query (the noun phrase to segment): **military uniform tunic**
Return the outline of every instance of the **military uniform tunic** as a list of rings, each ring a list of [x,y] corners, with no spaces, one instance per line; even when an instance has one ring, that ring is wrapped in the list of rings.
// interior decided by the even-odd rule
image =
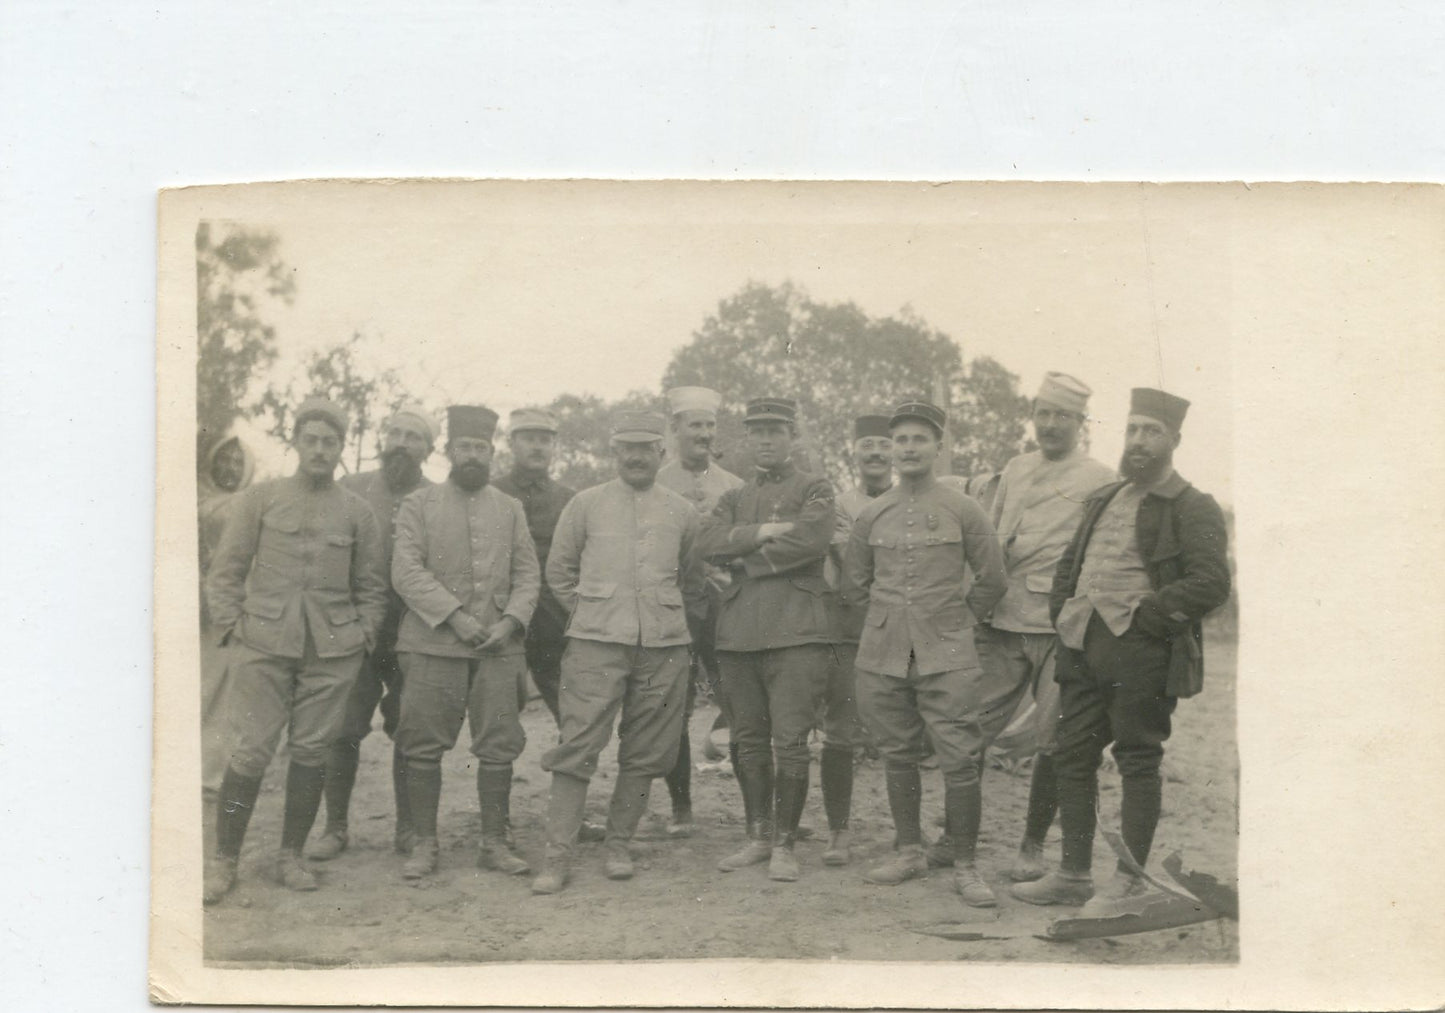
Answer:
[[[835,598],[824,577],[824,563],[835,526],[834,494],[829,482],[786,463],[721,496],[700,537],[699,547],[705,561],[727,568],[732,582],[724,589],[717,638],[722,681],[728,697],[740,768],[758,769],[775,764],[779,775],[806,776],[809,762],[807,738],[823,705],[836,630]],[[774,540],[759,540],[760,525],[773,522],[792,522],[793,530]]]

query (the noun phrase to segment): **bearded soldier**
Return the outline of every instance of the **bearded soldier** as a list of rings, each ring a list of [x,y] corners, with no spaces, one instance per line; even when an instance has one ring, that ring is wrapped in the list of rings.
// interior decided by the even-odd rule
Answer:
[[[516,687],[525,663],[523,636],[539,596],[540,572],[522,504],[488,485],[497,414],[482,406],[449,407],[446,452],[452,466],[448,481],[417,491],[404,501],[398,514],[391,580],[409,609],[399,630],[397,649],[404,676],[397,740],[405,756],[408,799],[417,840],[402,870],[405,879],[422,879],[435,871],[438,859],[437,817],[442,779],[441,758],[455,745],[464,717],[468,722],[477,769],[482,838],[478,859],[480,867],[515,875],[530,871],[526,862],[513,852],[507,833],[513,764],[525,746]]]
[[[1160,768],[1176,702],[1202,689],[1202,617],[1226,601],[1231,585],[1223,514],[1216,502],[1181,478],[1171,465],[1189,402],[1159,389],[1133,389],[1118,482],[1106,485],[1087,500],[1078,529],[1057,563],[1049,598],[1049,613],[1060,640],[1057,674],[1062,704],[1055,757],[1063,840],[1061,867],[1040,879],[1015,885],[1013,895],[1032,904],[1086,904],[1087,916],[1107,916],[1128,899],[1147,892],[1147,883],[1121,861],[1114,876],[1096,896],[1091,873],[1098,769],[1104,747],[1110,743],[1122,780],[1121,838],[1134,862],[1142,868],[1150,853],[1163,801]]]

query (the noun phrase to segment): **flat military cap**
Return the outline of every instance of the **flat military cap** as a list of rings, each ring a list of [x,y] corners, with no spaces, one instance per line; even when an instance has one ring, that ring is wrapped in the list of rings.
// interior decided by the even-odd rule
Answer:
[[[349,426],[349,419],[346,411],[330,400],[322,397],[311,397],[304,400],[297,408],[294,431],[298,431],[306,421],[318,420],[330,425],[344,440]]]
[[[747,401],[744,423],[768,421],[796,422],[797,414],[797,403],[795,399],[772,397],[759,397]]]
[[[489,441],[493,439],[499,415],[485,406],[455,405],[447,408],[447,419],[448,441],[460,438],[475,438]]]
[[[890,429],[904,421],[922,421],[932,426],[941,433],[946,425],[946,413],[940,408],[927,401],[919,400],[902,402],[894,410],[889,420]]]
[[[697,411],[716,414],[721,405],[722,397],[718,392],[707,388],[695,386],[684,386],[671,389],[665,393],[669,404],[671,413],[675,415],[686,411]]]
[[[1085,415],[1088,399],[1092,392],[1091,388],[1076,378],[1064,373],[1051,371],[1045,373],[1036,400],[1079,415]]]
[[[616,442],[654,442],[663,440],[665,432],[665,419],[660,413],[649,411],[620,411],[613,418],[611,429],[611,439]]]
[[[420,403],[408,403],[401,406],[393,415],[391,421],[411,420],[421,427],[426,434],[430,442],[434,444],[438,435],[438,427],[436,422],[429,412]]]
[[[854,441],[869,437],[890,437],[889,416],[881,414],[866,414],[854,418]]]
[[[1183,421],[1190,405],[1189,401],[1161,390],[1149,388],[1134,388],[1131,392],[1131,401],[1130,414],[1142,415],[1158,420],[1175,433],[1181,430]]]
[[[509,430],[513,433],[527,431],[540,431],[556,434],[558,430],[558,422],[555,414],[548,409],[536,407],[529,407],[513,410],[509,416]]]

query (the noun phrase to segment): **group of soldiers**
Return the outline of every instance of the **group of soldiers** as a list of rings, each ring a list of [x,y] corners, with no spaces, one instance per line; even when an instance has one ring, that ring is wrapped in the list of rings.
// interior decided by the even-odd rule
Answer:
[[[277,882],[296,891],[318,887],[310,862],[334,860],[349,847],[348,814],[359,749],[379,707],[393,746],[396,840],[403,878],[420,881],[437,870],[441,762],[467,718],[477,770],[481,868],[526,876],[538,895],[565,889],[582,839],[603,841],[605,876],[622,881],[635,874],[630,844],[658,777],[670,790],[669,837],[693,833],[687,724],[700,676],[714,689],[741,798],[747,839],[717,864],[724,873],[765,865],[770,880],[797,881],[799,823],[810,787],[811,734],[822,731],[820,784],[829,829],[823,864],[848,865],[855,754],[864,737],[882,759],[895,847],[862,874],[868,882],[892,886],[945,866],[964,904],[994,907],[999,876],[976,863],[985,751],[1032,697],[1036,748],[1022,843],[1005,874],[1019,900],[1105,909],[1149,889],[1142,877],[1161,809],[1160,765],[1175,703],[1202,687],[1202,617],[1227,599],[1230,583],[1223,512],[1172,469],[1188,402],[1158,389],[1134,389],[1118,475],[1081,448],[1091,389],[1070,375],[1047,373],[1032,406],[1036,450],[1018,456],[981,488],[935,473],[948,423],[943,409],[920,399],[855,419],[852,457],[860,483],[843,494],[796,464],[797,402],[782,396],[748,400],[743,424],[754,473],[745,479],[721,469],[714,452],[721,395],[697,386],[668,391],[670,413],[620,412],[610,424],[616,479],[576,493],[550,478],[558,422],[543,408],[510,415],[511,474],[490,480],[498,415],[483,406],[453,405],[446,414],[447,480],[432,484],[421,473],[441,434],[424,409],[402,409],[386,424],[378,470],[334,480],[349,421],[336,404],[313,398],[298,406],[292,440],[300,462],[294,475],[250,487],[214,453],[204,479],[231,496],[201,518],[220,539],[205,555],[205,636],[224,652],[224,675],[203,678],[204,779],[215,806],[215,848],[206,861],[204,902],[215,903],[229,892],[262,777],[285,730],[290,744]],[[523,857],[513,836],[509,800],[515,762],[523,750],[528,673],[557,725],[541,763],[551,776],[541,856]],[[1098,769],[1110,743],[1122,778],[1122,837],[1133,859],[1096,890],[1091,873]],[[603,827],[584,820],[589,783],[615,729],[618,771]],[[944,783],[944,834],[927,845],[920,820],[921,768],[933,757]],[[1052,868],[1043,842],[1057,814],[1062,824],[1062,857]],[[325,828],[302,854],[324,799]]]

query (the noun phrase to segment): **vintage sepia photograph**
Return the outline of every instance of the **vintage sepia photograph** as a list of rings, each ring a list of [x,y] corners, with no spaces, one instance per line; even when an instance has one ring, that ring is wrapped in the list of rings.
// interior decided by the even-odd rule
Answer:
[[[256,969],[585,961],[1019,961],[1073,964],[1231,964],[1238,961],[1237,568],[1234,551],[1230,231],[1230,187],[759,183],[364,182],[187,189],[161,195],[162,244],[190,244],[193,279],[162,276],[162,302],[189,290],[191,330],[173,335],[192,376],[162,387],[163,410],[194,422],[194,555],[162,577],[188,580],[196,621],[167,616],[160,705],[182,736],[169,782],[192,799],[173,859],[199,869],[190,897],[207,968]],[[181,556],[181,524],[162,535]]]

